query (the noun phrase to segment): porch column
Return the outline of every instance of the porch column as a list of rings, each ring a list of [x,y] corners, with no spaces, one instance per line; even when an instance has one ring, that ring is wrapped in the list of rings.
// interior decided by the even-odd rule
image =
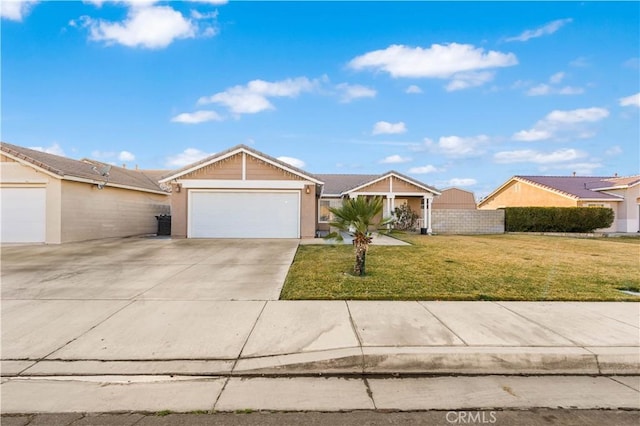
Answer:
[[[423,196],[423,212],[422,223],[422,227],[426,228],[427,226],[427,218],[428,202],[428,198],[427,196]]]
[[[427,205],[427,234],[430,235],[432,234],[432,198],[426,198],[427,203],[424,205]]]
[[[390,217],[394,214],[395,204],[395,196],[393,195],[387,195],[387,200],[388,216]]]

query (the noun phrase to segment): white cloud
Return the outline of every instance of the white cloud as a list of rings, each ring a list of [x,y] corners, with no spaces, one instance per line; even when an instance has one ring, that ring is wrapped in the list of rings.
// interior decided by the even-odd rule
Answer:
[[[221,121],[223,118],[215,111],[200,110],[192,113],[182,113],[177,115],[170,120],[173,122],[188,124],[196,124],[209,121]]]
[[[636,69],[640,69],[640,57],[633,57],[623,62],[623,66],[629,68]]]
[[[565,75],[565,73],[563,72],[558,72],[554,74],[549,78],[550,83],[557,84],[558,84],[564,79]]]
[[[29,148],[38,151],[56,155],[63,156],[65,155],[64,151],[60,146],[58,143],[54,143],[54,144],[48,147],[43,147],[39,146],[31,147]]]
[[[440,137],[437,143],[435,143],[429,139],[425,139],[425,145],[431,150],[449,157],[469,157],[481,155],[484,151],[484,147],[489,141],[489,137],[485,135],[479,135],[471,137],[449,136]]]
[[[423,93],[422,89],[419,86],[415,85],[411,85],[406,88],[405,93],[412,94],[419,94]]]
[[[531,30],[526,30],[518,36],[514,37],[507,38],[506,41],[527,41],[531,39],[536,38],[543,36],[552,34],[559,30],[563,26],[567,24],[572,22],[572,18],[566,18],[553,21],[546,24],[541,27]]]
[[[294,98],[303,92],[309,92],[314,91],[318,84],[317,80],[312,81],[305,77],[299,77],[294,79],[290,79],[274,82],[269,82],[262,80],[255,80],[251,81],[245,86],[238,85],[208,97],[203,97],[198,100],[198,104],[207,104],[214,103],[222,105],[226,107],[232,112],[236,114],[251,114],[275,108],[269,100],[272,97],[285,97]]]
[[[565,79],[566,75],[564,72],[558,72],[550,76],[549,81],[550,84],[542,83],[528,89],[525,94],[529,96],[540,96],[556,94],[561,95],[576,95],[584,93],[584,88],[568,86],[560,87],[556,86],[559,84]]]
[[[442,170],[432,165],[424,165],[426,166],[421,166],[413,167],[408,170],[408,173],[413,174],[426,174],[433,173],[441,171]]]
[[[445,87],[447,91],[453,91],[465,89],[472,87],[480,86],[492,80],[493,80],[495,73],[490,71],[486,71],[484,72],[472,72],[460,73],[453,75],[452,79]]]
[[[578,175],[582,175],[586,176],[595,174],[595,170],[603,167],[604,166],[600,163],[579,162],[581,163],[554,164],[540,167],[540,170],[544,171],[555,170],[566,170],[574,172]]]
[[[302,160],[293,157],[283,156],[279,156],[281,157],[277,157],[277,159],[294,167],[301,169],[305,167],[306,163]]]
[[[519,141],[534,141],[550,139],[553,135],[547,130],[532,129],[530,130],[524,130],[517,132],[513,135],[513,139]]]
[[[447,90],[456,90],[481,85],[494,78],[492,73],[480,73],[476,71],[502,67],[512,66],[518,63],[516,56],[512,53],[504,53],[496,51],[487,51],[469,44],[450,43],[445,45],[433,44],[430,48],[412,47],[401,45],[391,45],[385,49],[368,52],[351,60],[348,64],[350,68],[357,70],[371,69],[375,71],[383,71],[388,73],[393,77],[454,79],[447,87]]]
[[[556,93],[562,95],[576,95],[584,93],[584,89],[579,87],[568,86],[564,86],[566,87],[559,88]]]
[[[472,186],[477,184],[477,180],[472,178],[452,178],[447,182],[446,186],[453,187],[461,187]]]
[[[528,89],[525,93],[529,96],[540,96],[550,94],[552,89],[550,85],[542,83]]]
[[[228,3],[228,0],[187,0],[185,1],[196,3],[202,3],[214,5],[223,5]]]
[[[132,153],[128,151],[121,151],[118,155],[118,160],[120,161],[127,162],[134,161],[135,159],[135,155]]]
[[[399,164],[408,162],[412,160],[411,158],[407,157],[403,157],[397,154],[395,155],[388,156],[383,159],[379,161],[379,163],[384,164]]]
[[[573,149],[562,149],[550,153],[546,153],[534,150],[526,150],[504,151],[494,154],[494,159],[496,163],[506,164],[511,163],[522,163],[520,162],[542,164],[564,162],[571,161],[585,157],[586,153]]]
[[[605,154],[609,156],[613,156],[621,154],[623,151],[621,147],[616,145],[617,146],[613,146],[605,151]]]
[[[622,106],[631,106],[640,107],[640,92],[633,95],[619,99],[619,105]]]
[[[0,3],[0,17],[14,21],[20,22],[29,14],[31,10],[38,2],[34,0],[2,0]]]
[[[526,91],[525,94],[529,96],[540,96],[553,94],[566,95],[576,95],[584,93],[584,89],[579,87],[567,86],[560,88],[551,86],[547,84],[540,84],[533,87]]]
[[[570,66],[582,68],[590,66],[590,64],[587,58],[583,57],[579,57],[569,62]]]
[[[341,93],[340,98],[341,103],[348,103],[355,99],[364,98],[372,98],[376,96],[377,92],[375,89],[369,88],[365,86],[359,85],[354,85],[346,83],[343,83],[336,85],[336,89]]]
[[[181,13],[167,6],[149,6],[149,2],[136,2],[129,10],[126,19],[122,22],[109,22],[102,20],[95,20],[87,16],[80,18],[84,26],[89,28],[90,39],[94,41],[103,41],[108,44],[119,44],[130,47],[140,47],[152,49],[159,49],[167,46],[177,39],[192,38],[196,37],[199,27],[189,19],[185,18]]]
[[[214,154],[210,153],[206,153],[198,149],[192,148],[187,148],[182,152],[178,154],[171,156],[167,157],[166,162],[166,166],[173,168],[182,167],[196,162]]]
[[[384,121],[375,122],[372,132],[373,135],[386,134],[398,134],[405,133],[407,130],[404,122],[392,123]]]
[[[583,123],[591,123],[599,121],[609,116],[608,109],[592,107],[565,111],[559,110],[555,110],[550,113],[543,119],[537,122],[532,129],[516,132],[511,138],[519,141],[535,141],[551,139],[558,136],[561,133],[569,133],[578,138],[588,138],[593,136],[594,132],[586,131],[583,127]]]
[[[593,122],[598,121],[609,116],[608,110],[601,108],[597,108],[588,108],[565,111],[559,110],[555,110],[548,114],[545,119],[547,122],[554,123],[570,123]]]

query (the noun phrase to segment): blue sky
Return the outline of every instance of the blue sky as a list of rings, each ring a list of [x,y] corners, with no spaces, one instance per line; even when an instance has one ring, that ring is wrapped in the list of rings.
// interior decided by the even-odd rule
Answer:
[[[393,169],[440,188],[456,186],[486,195],[513,175],[633,175],[640,170],[640,7],[637,2],[227,2],[218,0],[173,2],[149,1],[2,1],[2,141],[77,158],[89,158],[141,168],[174,168],[242,143],[314,173],[380,173]]]

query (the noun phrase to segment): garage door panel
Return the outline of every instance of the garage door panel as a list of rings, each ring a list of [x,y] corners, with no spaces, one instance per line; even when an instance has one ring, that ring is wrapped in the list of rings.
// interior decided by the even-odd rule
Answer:
[[[20,243],[45,242],[46,216],[46,192],[45,188],[2,188],[0,191],[0,215],[1,219],[0,228],[0,241],[4,243]]]
[[[189,238],[299,238],[299,196],[297,192],[237,192],[193,191],[190,194],[189,213]]]

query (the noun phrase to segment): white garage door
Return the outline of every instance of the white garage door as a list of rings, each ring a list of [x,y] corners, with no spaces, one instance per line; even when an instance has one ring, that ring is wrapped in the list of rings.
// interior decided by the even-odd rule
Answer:
[[[189,191],[189,238],[299,238],[299,222],[300,218],[299,197],[298,192],[268,192],[264,191],[256,192],[233,192]]]
[[[45,242],[46,206],[46,195],[45,188],[2,188],[0,191],[0,214],[1,220],[0,227],[0,241],[4,243],[20,243]]]

